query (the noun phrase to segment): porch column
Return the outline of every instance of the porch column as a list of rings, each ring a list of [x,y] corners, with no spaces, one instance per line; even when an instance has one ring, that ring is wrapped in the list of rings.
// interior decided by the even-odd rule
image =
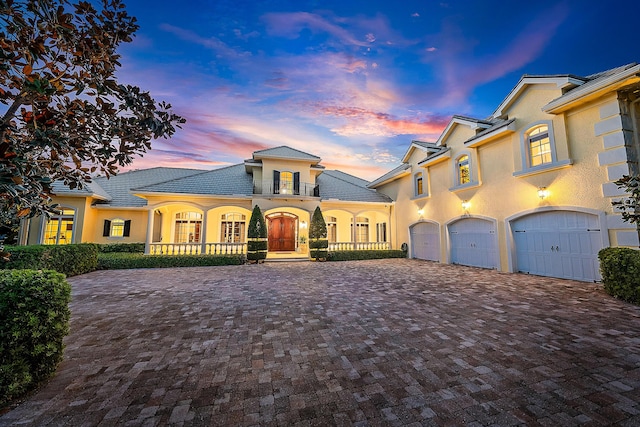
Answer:
[[[352,246],[352,250],[356,250],[357,248],[356,242],[357,228],[356,216],[357,215],[353,214],[352,219],[352,234],[351,238]]]
[[[205,210],[203,216],[203,220],[201,234],[201,249],[200,253],[204,255],[205,253],[206,255],[206,249],[207,237],[206,239],[207,233],[207,226],[209,218],[209,209]]]
[[[152,242],[153,233],[154,225],[154,220],[155,214],[154,216],[155,209],[151,208],[148,211],[148,219],[146,239],[145,250],[145,254],[148,255],[150,254],[150,246]]]

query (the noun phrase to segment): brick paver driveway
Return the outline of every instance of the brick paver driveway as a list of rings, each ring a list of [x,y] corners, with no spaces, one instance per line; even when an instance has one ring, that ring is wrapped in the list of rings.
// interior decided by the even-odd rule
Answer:
[[[410,260],[386,260],[336,263],[279,263],[245,266],[96,272],[70,279],[73,286],[72,319],[65,356],[55,379],[21,405],[0,417],[0,425],[223,425],[554,425],[640,425],[640,308],[609,298],[596,285]]]

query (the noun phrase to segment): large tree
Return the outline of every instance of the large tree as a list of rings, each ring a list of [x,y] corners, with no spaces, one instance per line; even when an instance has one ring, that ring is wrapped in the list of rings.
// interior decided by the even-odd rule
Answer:
[[[0,0],[0,218],[32,216],[49,210],[51,183],[58,179],[72,189],[80,187],[96,174],[110,176],[150,148],[151,138],[171,137],[184,119],[170,111],[171,106],[163,102],[157,103],[149,94],[134,86],[119,83],[115,76],[120,57],[116,52],[119,45],[130,41],[138,26],[135,18],[128,14],[121,0],[102,0],[100,9],[93,6],[98,2],[59,0]]]

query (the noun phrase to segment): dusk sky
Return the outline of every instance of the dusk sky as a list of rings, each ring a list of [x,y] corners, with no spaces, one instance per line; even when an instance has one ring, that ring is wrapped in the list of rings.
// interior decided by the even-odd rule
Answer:
[[[188,122],[172,139],[153,141],[153,150],[134,162],[133,168],[164,166],[210,169],[241,162],[259,149],[285,145],[320,156],[327,169],[338,169],[371,180],[397,166],[412,140],[434,141],[454,113],[486,119],[524,74],[566,74],[587,75],[632,62],[640,62],[640,48],[637,18],[640,8],[637,1],[541,1],[392,1],[194,0],[186,2],[159,0],[129,0],[126,9],[139,20],[140,28],[133,43],[123,45],[119,80],[149,90],[157,101],[167,100]]]

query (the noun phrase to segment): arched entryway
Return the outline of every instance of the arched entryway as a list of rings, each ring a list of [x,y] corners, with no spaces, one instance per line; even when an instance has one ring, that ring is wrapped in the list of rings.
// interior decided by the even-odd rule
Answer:
[[[296,250],[296,246],[298,225],[298,217],[293,214],[285,212],[277,212],[266,216],[268,232],[268,252],[292,252]]]
[[[450,259],[451,263],[486,268],[499,269],[498,244],[496,236],[496,226],[495,221],[483,218],[475,217],[465,217],[455,220],[447,225],[450,250]]]
[[[411,254],[413,258],[425,260],[440,261],[440,228],[438,224],[434,222],[425,222],[414,223],[410,228]]]

